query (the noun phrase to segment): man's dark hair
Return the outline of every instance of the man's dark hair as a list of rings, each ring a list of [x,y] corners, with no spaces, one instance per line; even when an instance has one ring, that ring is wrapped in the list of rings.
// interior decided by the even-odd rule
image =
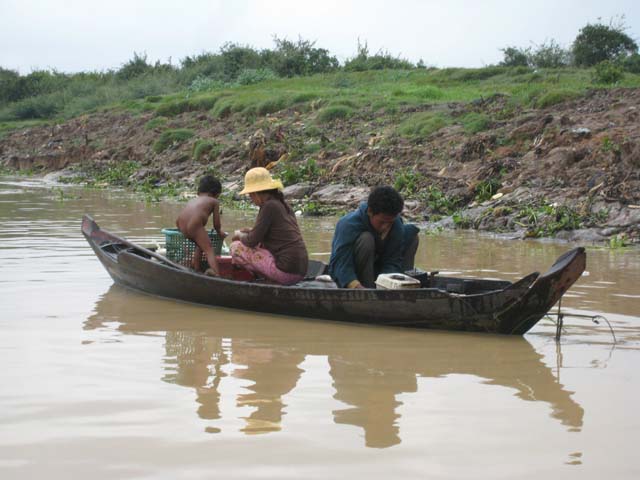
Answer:
[[[214,195],[221,193],[222,189],[221,183],[218,179],[211,175],[206,175],[201,178],[199,182],[198,193],[210,193]]]
[[[404,201],[401,195],[393,188],[389,186],[378,186],[372,190],[368,198],[368,207],[373,215],[381,213],[395,216],[401,213],[404,205]]]

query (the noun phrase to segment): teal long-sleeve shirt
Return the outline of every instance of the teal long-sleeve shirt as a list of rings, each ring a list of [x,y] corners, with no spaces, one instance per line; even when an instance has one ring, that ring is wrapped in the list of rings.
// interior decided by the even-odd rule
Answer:
[[[371,226],[367,212],[367,202],[362,202],[357,210],[346,215],[338,221],[333,238],[331,255],[329,265],[329,274],[340,288],[344,288],[351,282],[357,279],[354,256],[354,244],[360,234],[367,231],[378,236]],[[380,273],[402,272],[403,223],[399,215],[390,229],[385,244],[385,249],[377,260],[377,265],[380,269]]]

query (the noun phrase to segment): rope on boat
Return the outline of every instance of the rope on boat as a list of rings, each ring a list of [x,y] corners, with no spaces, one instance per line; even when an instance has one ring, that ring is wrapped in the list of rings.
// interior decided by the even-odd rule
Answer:
[[[559,342],[561,337],[565,317],[583,318],[590,319],[594,323],[598,325],[600,324],[600,321],[605,321],[609,328],[611,334],[613,338],[613,343],[616,344],[617,340],[613,329],[608,319],[601,315],[592,315],[565,313],[561,311],[561,298],[558,303],[558,313],[547,313],[546,315],[549,319],[553,315],[557,316],[556,329],[556,337],[555,335],[556,342]]]

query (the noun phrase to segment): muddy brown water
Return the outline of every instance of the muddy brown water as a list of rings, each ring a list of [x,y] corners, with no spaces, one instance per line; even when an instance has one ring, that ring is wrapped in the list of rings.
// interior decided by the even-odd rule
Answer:
[[[147,204],[123,193],[51,186],[38,180],[1,178],[0,189],[0,478],[384,478],[597,478],[636,479],[640,473],[636,439],[640,438],[640,375],[640,252],[589,248],[587,272],[566,296],[562,305],[568,312],[605,315],[618,337],[615,345],[606,323],[568,317],[561,343],[554,342],[555,326],[545,319],[523,338],[357,326],[198,306],[143,295],[114,285],[80,234],[80,216],[89,212],[102,227],[137,241],[163,241],[159,229],[172,224],[181,204]],[[574,245],[545,242],[508,241],[475,234],[422,234],[417,264],[428,270],[511,280],[549,267],[557,256]],[[335,218],[300,220],[312,257],[327,260]],[[222,225],[228,231],[251,224],[255,211],[225,211]]]

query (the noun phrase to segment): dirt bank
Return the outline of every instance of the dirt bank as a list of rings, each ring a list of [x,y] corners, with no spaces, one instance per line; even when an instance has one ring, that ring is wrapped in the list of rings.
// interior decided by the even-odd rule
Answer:
[[[313,107],[302,111],[289,109],[255,119],[234,115],[218,120],[200,112],[189,112],[155,122],[155,113],[106,112],[87,115],[61,124],[15,131],[0,140],[0,163],[4,168],[39,172],[64,171],[66,175],[88,175],[126,163],[135,169],[127,172],[129,182],[145,182],[155,185],[183,183],[190,184],[207,169],[225,178],[227,190],[234,190],[251,162],[265,163],[282,159],[273,169],[288,184],[287,193],[308,215],[322,212],[325,207],[349,209],[363,197],[370,186],[383,183],[395,184],[407,198],[407,216],[441,228],[471,228],[508,233],[515,237],[554,237],[584,241],[616,240],[627,244],[640,242],[640,89],[592,90],[584,96],[543,109],[522,110],[509,108],[509,98],[499,95],[465,104],[455,103],[388,112],[363,109],[348,119],[320,122]],[[398,133],[398,124],[416,112],[445,114],[451,120],[428,136],[404,136]],[[164,148],[157,143],[164,131],[186,128],[193,136],[170,141]],[[482,128],[472,129],[455,119],[467,118],[474,112],[487,122]]]

